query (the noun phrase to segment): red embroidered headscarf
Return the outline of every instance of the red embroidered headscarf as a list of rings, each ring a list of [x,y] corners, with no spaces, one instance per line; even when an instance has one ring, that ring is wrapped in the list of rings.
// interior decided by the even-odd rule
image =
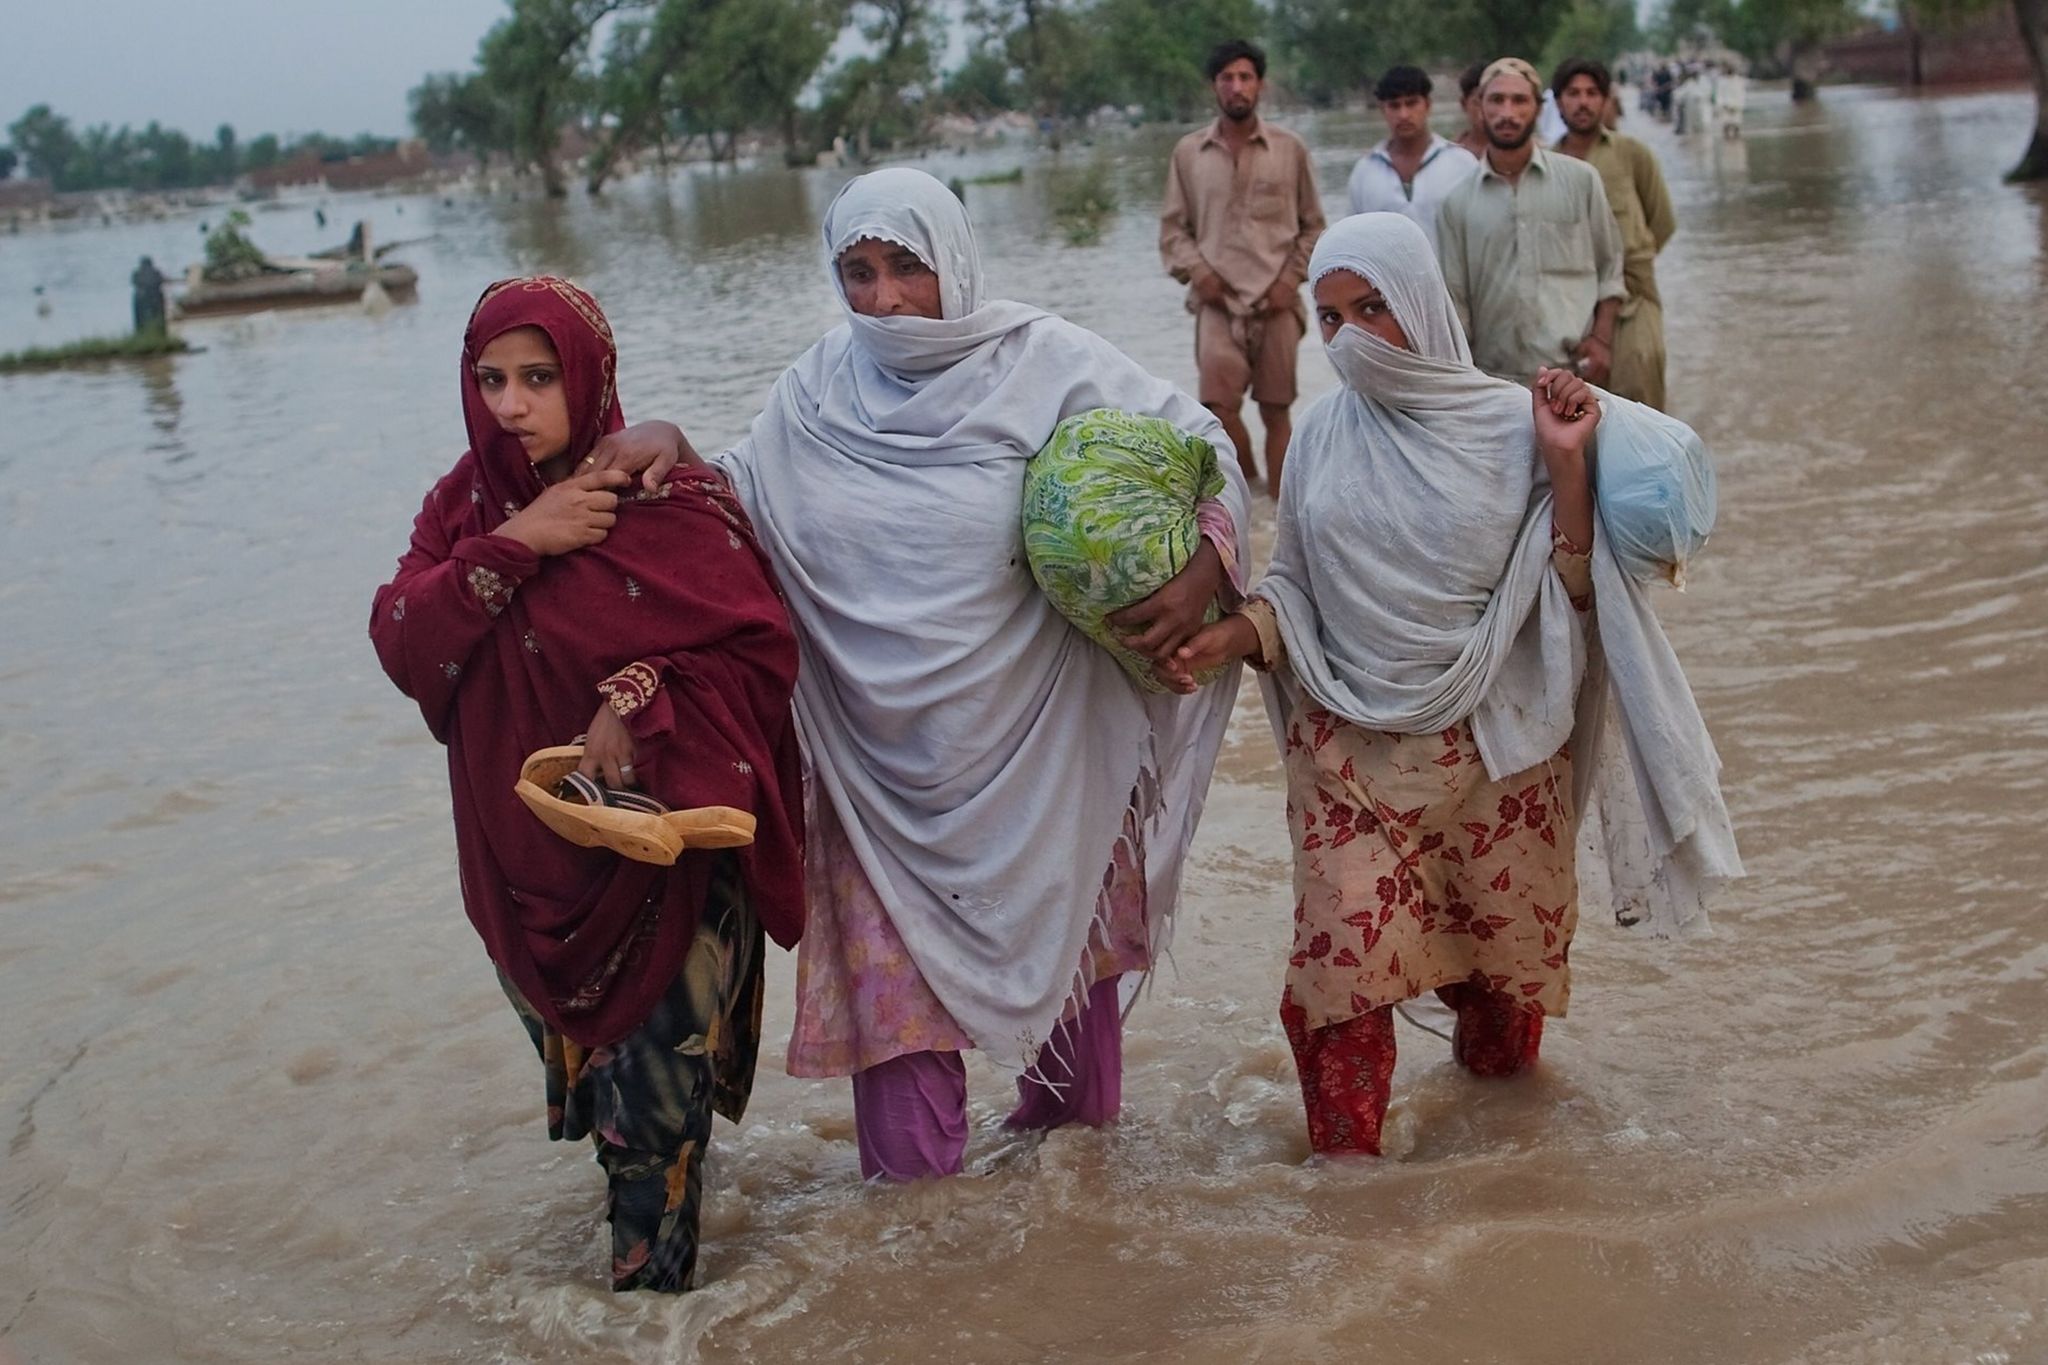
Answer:
[[[570,742],[608,700],[634,733],[637,784],[673,808],[732,805],[758,817],[756,843],[736,851],[744,892],[769,935],[792,946],[803,927],[801,777],[790,702],[798,653],[782,601],[744,513],[715,472],[680,468],[661,489],[622,497],[616,524],[602,543],[544,559],[492,531],[545,490],[520,441],[497,427],[473,373],[477,355],[495,337],[520,326],[538,326],[554,345],[570,417],[573,460],[623,423],[615,392],[615,350],[607,320],[589,295],[560,278],[502,280],[484,292],[466,330],[461,383],[470,450],[429,496],[396,579],[379,592],[370,629],[382,662],[448,747],[464,906],[499,968],[550,1023],[584,1046],[607,1045],[640,1026],[676,979],[694,936],[718,852],[686,852],[672,869],[578,848],[550,832],[513,794],[521,763],[535,749]]]
[[[471,451],[478,456],[486,528],[493,528],[541,493],[545,486],[518,439],[498,426],[473,372],[483,349],[498,336],[526,325],[544,330],[557,353],[570,419],[569,455],[573,466],[603,437],[625,425],[615,388],[616,349],[608,321],[591,295],[559,277],[537,276],[503,280],[489,286],[480,297],[465,332],[462,363],[463,414]]]

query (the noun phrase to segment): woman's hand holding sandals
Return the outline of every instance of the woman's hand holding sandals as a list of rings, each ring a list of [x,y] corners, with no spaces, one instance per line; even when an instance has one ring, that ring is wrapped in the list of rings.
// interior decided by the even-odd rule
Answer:
[[[607,702],[600,704],[589,726],[584,742],[584,754],[577,771],[612,788],[630,788],[637,785],[634,767],[635,747],[633,738],[624,721]]]

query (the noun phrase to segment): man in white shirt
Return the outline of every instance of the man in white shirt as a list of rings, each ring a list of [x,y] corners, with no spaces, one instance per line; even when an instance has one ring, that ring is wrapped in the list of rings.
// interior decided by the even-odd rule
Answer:
[[[1414,66],[1396,66],[1383,73],[1373,92],[1388,129],[1388,136],[1359,160],[1349,180],[1349,206],[1352,214],[1388,210],[1412,219],[1434,241],[1438,204],[1478,167],[1478,158],[1463,148],[1430,131],[1432,81],[1426,73]]]

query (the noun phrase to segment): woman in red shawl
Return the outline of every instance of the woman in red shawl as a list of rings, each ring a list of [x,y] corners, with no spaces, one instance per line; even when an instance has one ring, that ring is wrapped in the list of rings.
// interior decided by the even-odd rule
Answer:
[[[592,298],[559,278],[502,280],[482,295],[465,334],[461,381],[470,448],[428,496],[395,578],[376,593],[370,632],[382,665],[447,747],[464,905],[546,1064],[550,1137],[592,1137],[609,1177],[614,1289],[687,1290],[695,1273],[701,1165],[714,1109],[737,1121],[750,1090],[759,1035],[763,932],[790,948],[802,930],[800,775],[790,702],[798,655],[784,608],[745,516],[720,479],[701,467],[683,467],[652,488],[629,493],[623,473],[575,473],[601,436],[621,427],[611,329]],[[611,786],[636,787],[671,807],[732,806],[757,816],[756,842],[735,852],[685,851],[672,868],[578,847],[550,832],[513,792],[525,756],[588,732],[584,772]]]

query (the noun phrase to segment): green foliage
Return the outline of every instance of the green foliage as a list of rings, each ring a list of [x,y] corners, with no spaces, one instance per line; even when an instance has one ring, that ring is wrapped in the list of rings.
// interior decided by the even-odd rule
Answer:
[[[1257,0],[972,0],[964,13],[977,31],[977,42],[966,65],[949,77],[944,93],[949,107],[971,112],[1010,108],[1070,118],[1081,118],[1104,106],[1136,106],[1151,117],[1188,117],[1206,109],[1209,97],[1200,68],[1210,48],[1226,38],[1258,35],[1265,17]]]
[[[1014,89],[1011,106],[1044,115],[1082,113],[1101,83],[1096,79],[1100,57],[1092,43],[1094,10],[1083,6],[1086,0],[969,0],[965,17],[982,35],[978,49],[987,61],[1000,63],[1005,82]]]
[[[116,188],[167,190],[228,183],[247,171],[306,153],[328,159],[390,151],[397,143],[365,134],[348,140],[312,133],[283,148],[275,135],[265,134],[243,148],[230,124],[217,127],[212,142],[198,142],[153,120],[139,132],[127,126],[95,125],[76,133],[67,119],[42,103],[27,110],[8,130],[31,175],[48,178],[56,189],[65,191]]]
[[[462,150],[481,157],[510,150],[510,116],[505,104],[476,73],[440,73],[427,75],[408,95],[410,118],[417,135],[437,154]]]
[[[1852,28],[1864,18],[1864,7],[1856,0],[1667,0],[1649,34],[1661,46],[1672,49],[1684,42],[1712,36],[1754,61],[1770,66],[1785,64],[1794,48],[1813,47]]]
[[[983,42],[974,47],[963,64],[945,77],[940,97],[947,108],[977,116],[1020,108],[1026,98],[1020,82],[1016,78],[1008,58],[999,46]]]
[[[266,168],[277,163],[281,158],[283,152],[277,135],[265,133],[251,140],[240,157],[244,168],[251,171]]]
[[[0,181],[4,181],[12,176],[19,163],[19,156],[11,146],[0,145]]]
[[[858,0],[852,8],[857,28],[871,50],[848,59],[828,73],[822,84],[818,124],[823,141],[844,135],[862,155],[874,147],[889,147],[913,140],[923,131],[927,96],[935,83],[939,22],[931,0]]]
[[[1051,204],[1054,218],[1071,246],[1091,245],[1099,241],[1104,224],[1116,211],[1117,201],[1114,189],[1105,166],[1097,161],[1081,171],[1062,170],[1055,173],[1051,188]]]
[[[1336,103],[1370,87],[1371,82],[1387,67],[1403,63],[1427,66],[1462,65],[1466,59],[1453,47],[1444,26],[1444,6],[1431,0],[1276,0],[1273,16],[1274,42],[1289,85],[1304,98],[1321,105]]]
[[[1568,58],[1581,57],[1610,62],[1618,55],[1640,47],[1642,36],[1633,0],[1573,0],[1543,45],[1538,68],[1546,77]]]
[[[479,47],[478,68],[486,89],[505,114],[504,141],[517,164],[538,169],[551,196],[565,193],[555,155],[562,123],[589,103],[591,80],[585,64],[593,30],[598,22],[621,7],[621,0],[511,0],[511,14],[486,33]]]
[[[797,99],[826,57],[840,28],[843,8],[834,0],[701,0],[696,7],[704,10],[686,66],[679,75],[682,106],[695,111],[705,126],[733,134],[751,127],[780,126],[790,150],[795,151]]]
[[[112,360],[143,359],[191,351],[189,343],[165,330],[153,329],[115,337],[91,338],[51,348],[32,348],[17,352],[0,354],[0,374],[101,363]]]
[[[1273,0],[1272,29],[1284,80],[1302,97],[1325,105],[1367,90],[1380,73],[1392,65],[1410,64],[1432,69],[1461,69],[1473,61],[1504,55],[1521,55],[1545,71],[1569,55],[1609,59],[1640,41],[1633,0]],[[1673,0],[1681,5],[1712,0]]]
[[[244,210],[236,209],[229,212],[222,221],[206,238],[204,274],[209,281],[226,282],[249,278],[264,273],[267,267],[266,258],[242,230],[251,226],[251,217]]]
[[[1867,16],[1860,0],[1668,0],[1650,32],[1667,49],[1711,35],[1742,54],[1764,72],[1791,75],[1794,99],[1811,98],[1818,71],[1821,45],[1853,28]]]
[[[38,104],[30,108],[8,128],[11,143],[25,161],[29,175],[59,183],[78,154],[78,142],[67,119],[54,113],[48,104]]]

